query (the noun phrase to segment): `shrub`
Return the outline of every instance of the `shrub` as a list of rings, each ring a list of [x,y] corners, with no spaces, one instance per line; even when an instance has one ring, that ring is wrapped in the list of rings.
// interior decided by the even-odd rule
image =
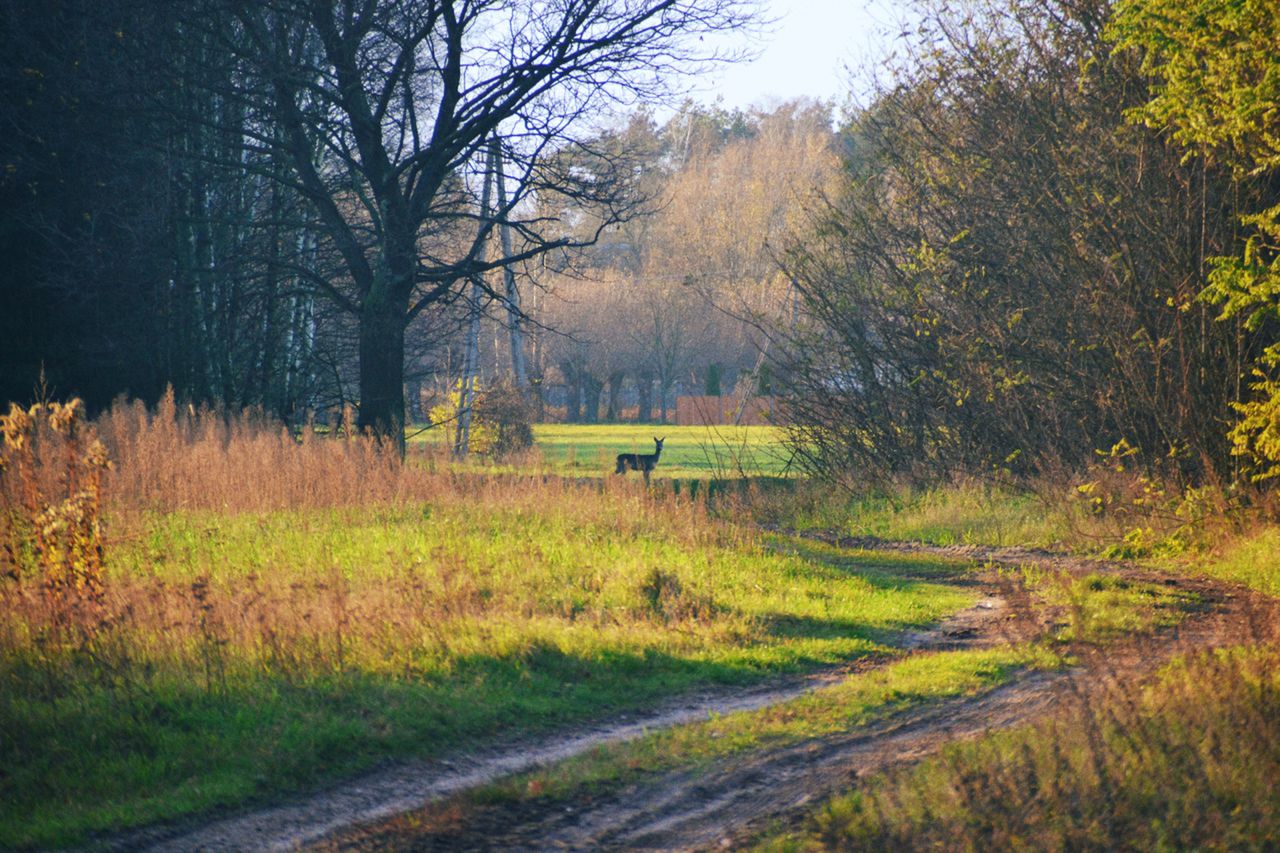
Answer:
[[[481,394],[475,405],[475,424],[483,428],[479,436],[473,436],[471,449],[498,457],[527,450],[533,445],[532,421],[534,416],[533,407],[520,390],[510,383],[504,382],[493,386]],[[477,438],[483,438],[481,446],[477,447]]]
[[[0,521],[0,571],[11,581],[34,580],[39,584],[52,626],[58,630],[70,623],[86,621],[77,617],[95,605],[103,590],[103,550],[100,523],[102,475],[109,467],[105,448],[84,420],[82,403],[74,399],[67,403],[38,403],[25,410],[11,403],[9,414],[0,418],[0,500],[4,501]]]

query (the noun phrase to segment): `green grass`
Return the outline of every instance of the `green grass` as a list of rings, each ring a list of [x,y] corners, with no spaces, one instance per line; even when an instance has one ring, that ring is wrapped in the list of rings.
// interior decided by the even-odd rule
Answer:
[[[543,424],[534,426],[535,453],[530,457],[493,465],[482,460],[469,464],[477,470],[502,471],[541,469],[561,475],[579,477],[601,477],[613,474],[617,453],[653,453],[655,437],[664,438],[664,450],[653,476],[661,478],[726,478],[744,476],[779,475],[788,472],[789,454],[781,443],[782,430],[765,426],[689,426],[634,424]],[[445,430],[437,429],[414,435],[409,445],[435,446],[452,440]]]
[[[1217,578],[1243,584],[1270,596],[1280,596],[1280,528],[1272,526],[1231,543],[1219,554],[1196,558],[1191,562],[1195,569]]]
[[[1200,596],[1174,585],[1143,582],[1095,572],[1084,575],[1074,575],[1028,565],[1013,569],[999,569],[1000,574],[1020,583],[1031,595],[1035,606],[1046,609],[1054,618],[1046,637],[1049,642],[1100,646],[1127,636],[1146,635],[1178,624],[1192,610],[1202,605]]]
[[[798,528],[835,528],[856,536],[872,536],[893,540],[918,541],[934,545],[979,544],[999,546],[1017,545],[1043,547],[1058,545],[1072,537],[1067,520],[1060,512],[1050,510],[1036,497],[975,484],[967,484],[925,489],[909,489],[890,496],[882,495],[859,496],[833,500],[830,494],[819,492],[812,501],[795,501],[791,523]]]
[[[654,497],[634,483],[600,487],[495,483],[425,504],[234,515],[196,511],[150,516],[109,551],[109,606],[121,616],[80,649],[43,641],[7,607],[0,683],[0,846],[75,844],[90,833],[273,798],[345,776],[385,759],[440,754],[647,705],[707,685],[751,684],[764,678],[891,652],[901,633],[931,624],[972,601],[972,593],[951,584],[966,574],[961,563],[798,548],[709,520],[694,503]]]
[[[1225,650],[1171,663],[1146,690],[1114,695],[1085,707],[1064,708],[1055,718],[1041,724],[949,746],[939,758],[864,780],[854,789],[830,799],[799,826],[762,839],[757,849],[785,851],[832,849],[1124,849],[1147,850],[1204,849],[1274,849],[1280,842],[1280,803],[1274,793],[1280,771],[1280,663],[1274,646]]]
[[[1026,669],[1051,669],[1062,665],[1063,659],[1045,649],[1029,646],[981,650],[944,652],[904,657],[877,669],[848,676],[841,682],[759,710],[712,716],[707,720],[658,731],[632,741],[603,746],[550,768],[515,776],[475,792],[470,797],[481,802],[536,797],[567,798],[599,786],[626,783],[643,773],[695,769],[725,757],[764,749],[779,748],[859,728],[922,705],[982,693],[1007,682]]]
[[[427,844],[426,837],[487,810],[501,810],[518,801],[538,811],[555,812],[601,796],[608,798],[627,786],[665,772],[698,773],[729,757],[797,745],[862,728],[914,708],[987,692],[1031,669],[1055,669],[1072,662],[1071,653],[1081,643],[1097,645],[1174,624],[1195,601],[1194,597],[1156,585],[1129,582],[1098,575],[1080,578],[1030,569],[1025,574],[1032,596],[1025,604],[1062,615],[1062,621],[1037,642],[986,649],[909,654],[890,650],[883,665],[848,676],[835,684],[759,710],[712,716],[705,720],[654,732],[632,741],[606,745],[549,767],[511,777],[358,833],[364,846],[377,848],[382,837],[401,848]],[[852,567],[868,559],[885,560],[885,568],[869,569],[886,582],[905,569],[915,574],[949,571],[910,555],[882,555],[848,551],[777,537],[768,543],[775,551]],[[1009,570],[1010,582],[1024,574]]]

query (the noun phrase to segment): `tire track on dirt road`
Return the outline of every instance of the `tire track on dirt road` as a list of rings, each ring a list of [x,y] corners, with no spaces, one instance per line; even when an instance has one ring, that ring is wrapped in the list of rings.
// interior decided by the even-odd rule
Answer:
[[[190,850],[291,849],[314,844],[327,849],[496,849],[599,848],[677,849],[712,846],[746,836],[772,822],[792,815],[864,774],[929,754],[948,741],[1037,719],[1066,697],[1091,695],[1113,680],[1148,672],[1175,653],[1229,642],[1254,610],[1270,601],[1244,590],[1196,577],[1174,577],[1127,565],[1083,560],[1021,549],[943,548],[807,533],[807,537],[846,547],[949,556],[1000,566],[1036,565],[1076,572],[1103,571],[1146,582],[1173,583],[1200,596],[1205,605],[1151,643],[1131,642],[1068,673],[1031,672],[980,697],[922,707],[857,731],[721,762],[710,771],[673,773],[584,803],[540,809],[527,803],[505,804],[482,814],[476,823],[434,838],[409,829],[396,816],[488,783],[661,728],[707,719],[708,715],[756,710],[783,702],[843,679],[852,669],[832,670],[748,690],[703,693],[647,714],[635,714],[556,736],[515,743],[448,760],[422,761],[387,767],[306,799],[215,820],[146,829],[99,844],[106,849]],[[987,571],[976,586],[987,597],[936,628],[905,638],[903,646],[921,651],[984,646],[1010,641],[1011,619],[997,572]],[[863,661],[852,670],[869,668],[883,661]],[[1044,630],[1045,625],[1023,626],[1023,630]]]
[[[664,773],[645,782],[568,803],[529,801],[468,808],[459,824],[446,819],[430,830],[431,821],[396,820],[355,830],[325,841],[323,849],[506,850],[589,849],[682,850],[734,847],[781,821],[798,819],[818,803],[862,777],[935,754],[947,743],[1037,721],[1072,703],[1090,703],[1149,674],[1176,655],[1237,643],[1276,624],[1276,602],[1249,590],[1196,575],[1173,575],[1126,563],[1091,560],[1025,549],[971,546],[939,547],[819,534],[808,537],[845,547],[958,557],[1001,567],[1037,566],[1079,575],[1098,572],[1137,582],[1167,584],[1195,594],[1200,602],[1179,624],[1149,637],[1135,637],[1099,648],[1081,647],[1079,665],[1065,672],[1032,672],[980,696],[916,708],[859,730],[722,760],[710,769]],[[956,624],[918,636],[924,649],[993,641],[1002,617],[978,617],[972,611],[961,615]]]

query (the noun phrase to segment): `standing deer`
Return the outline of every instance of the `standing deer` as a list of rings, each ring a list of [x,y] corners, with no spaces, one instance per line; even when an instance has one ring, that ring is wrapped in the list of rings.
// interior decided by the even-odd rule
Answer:
[[[656,447],[654,454],[645,454],[625,453],[617,455],[615,474],[625,474],[628,469],[640,471],[643,475],[645,482],[648,483],[651,471],[657,466],[661,454],[665,437],[661,439],[654,437]]]

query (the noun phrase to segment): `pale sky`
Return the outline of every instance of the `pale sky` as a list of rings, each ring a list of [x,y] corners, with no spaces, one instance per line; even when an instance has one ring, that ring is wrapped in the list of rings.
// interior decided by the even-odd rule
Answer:
[[[771,31],[763,34],[756,45],[760,52],[756,61],[727,66],[696,88],[696,99],[710,102],[720,95],[726,107],[745,107],[804,96],[844,103],[851,89],[865,95],[864,68],[878,64],[892,48],[903,12],[899,5],[888,0],[763,0],[766,15],[778,19]]]

